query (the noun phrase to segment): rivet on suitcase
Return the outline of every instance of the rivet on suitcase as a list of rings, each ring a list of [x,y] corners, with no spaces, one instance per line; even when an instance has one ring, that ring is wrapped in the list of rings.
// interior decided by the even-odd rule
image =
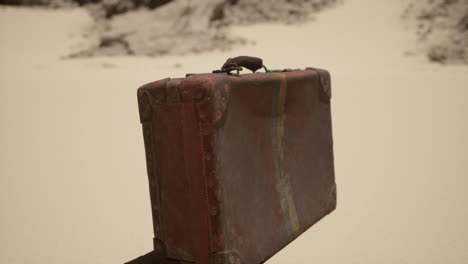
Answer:
[[[261,59],[243,56],[228,60],[219,71],[209,74],[191,74],[186,78],[166,79],[147,84],[138,89],[138,100],[146,153],[154,229],[154,257],[163,263],[230,264],[254,264],[263,263],[323,217],[336,208],[336,191],[334,175],[333,150],[330,104],[330,74],[325,70],[309,68],[302,70],[268,71]],[[267,72],[237,75],[243,66],[255,71],[263,67]]]

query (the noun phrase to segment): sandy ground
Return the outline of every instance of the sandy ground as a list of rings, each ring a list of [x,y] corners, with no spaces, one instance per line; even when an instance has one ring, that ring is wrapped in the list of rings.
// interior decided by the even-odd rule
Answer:
[[[105,58],[60,60],[81,42],[79,33],[92,22],[82,10],[54,11],[7,8],[0,8],[0,184],[0,263],[12,264],[35,263],[59,264],[122,263],[151,250],[152,229],[142,135],[137,112],[136,87],[159,78],[183,76],[185,72],[206,72],[219,67],[227,57],[248,54],[262,57],[269,68],[317,66],[329,69],[333,77],[333,112],[336,172],[339,194],[338,209],[270,260],[269,264],[307,264],[311,263],[386,264],[461,264],[468,263],[468,103],[468,67],[428,64],[423,57],[406,57],[402,54],[411,43],[411,33],[402,31],[398,21],[403,8],[399,1],[383,0],[347,0],[344,5],[318,15],[316,21],[296,26],[264,25],[236,28],[234,32],[258,42],[256,46],[245,46],[230,52],[156,58]]]

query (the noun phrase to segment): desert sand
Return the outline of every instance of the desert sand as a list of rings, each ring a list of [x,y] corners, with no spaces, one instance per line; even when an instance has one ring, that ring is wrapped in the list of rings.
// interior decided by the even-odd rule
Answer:
[[[207,72],[220,67],[226,58],[238,55],[252,55],[262,57],[269,68],[320,67],[331,70],[336,177],[338,187],[338,209],[266,263],[271,264],[376,264],[468,264],[468,103],[468,67],[431,64],[422,56],[404,56],[405,51],[414,44],[414,34],[404,31],[399,18],[405,6],[401,1],[381,0],[347,0],[344,4],[317,15],[315,20],[298,25],[268,24],[235,28],[233,32],[257,43],[228,51],[179,56],[61,59],[88,40],[80,35],[91,25],[91,19],[83,9],[47,10],[28,8],[0,8],[0,209],[0,263],[10,264],[39,263],[55,264],[122,263],[150,251],[152,247],[151,219],[142,134],[137,111],[136,88],[145,83],[167,77],[181,77],[187,72]]]

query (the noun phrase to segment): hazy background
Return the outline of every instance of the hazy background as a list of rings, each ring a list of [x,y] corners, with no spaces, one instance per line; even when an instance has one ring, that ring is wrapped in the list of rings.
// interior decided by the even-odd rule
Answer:
[[[376,264],[468,264],[468,77],[465,20],[467,1],[420,1],[368,0],[321,1],[323,5],[307,9],[298,1],[291,1],[287,14],[272,1],[265,12],[265,0],[251,10],[247,1],[219,7],[225,10],[222,18],[210,20],[219,1],[177,1],[154,9],[134,6],[108,17],[104,11],[112,8],[99,3],[81,6],[71,2],[38,3],[43,7],[0,7],[0,264],[40,263],[55,264],[122,263],[152,250],[152,224],[142,134],[137,110],[136,89],[142,84],[167,77],[182,77],[188,72],[208,72],[221,66],[228,56],[247,55],[262,57],[269,68],[322,67],[332,72],[332,104],[338,208],[332,213],[270,260],[267,264]],[[189,6],[189,15],[180,11]]]

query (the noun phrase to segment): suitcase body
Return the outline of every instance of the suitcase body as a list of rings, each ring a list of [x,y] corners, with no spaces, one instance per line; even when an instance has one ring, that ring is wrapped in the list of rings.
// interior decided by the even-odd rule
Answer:
[[[220,264],[252,264],[263,263],[336,207],[336,191],[334,173],[330,102],[330,76],[326,70],[308,68],[304,70],[236,75],[218,74],[197,74],[183,79],[166,79],[144,85],[138,89],[138,100],[146,153],[154,229],[154,250],[159,259],[173,263]]]

